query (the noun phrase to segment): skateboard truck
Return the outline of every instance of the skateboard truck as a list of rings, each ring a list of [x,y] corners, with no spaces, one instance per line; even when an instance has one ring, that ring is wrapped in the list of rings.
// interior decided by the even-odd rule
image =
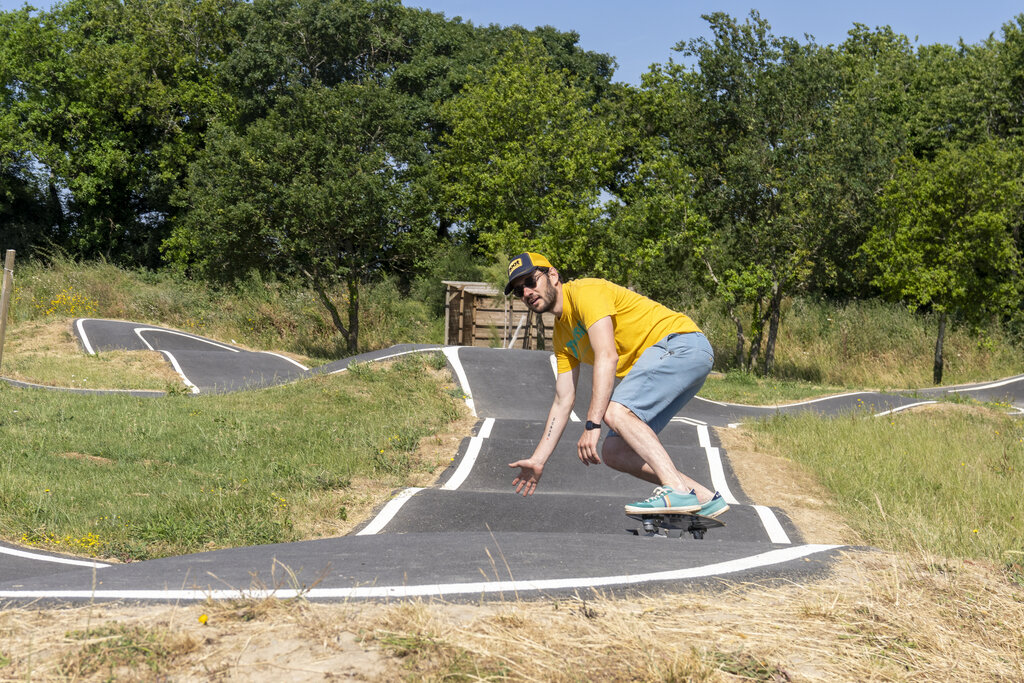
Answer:
[[[667,530],[681,530],[680,537],[685,533],[690,533],[694,539],[702,540],[707,530],[711,528],[724,527],[724,523],[713,518],[692,514],[626,514],[631,518],[641,522],[644,534],[650,537],[660,535],[668,536]],[[635,535],[640,536],[640,529],[629,529]]]

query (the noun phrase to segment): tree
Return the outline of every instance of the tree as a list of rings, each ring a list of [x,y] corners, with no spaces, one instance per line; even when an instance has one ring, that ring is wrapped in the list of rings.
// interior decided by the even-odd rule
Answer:
[[[877,196],[892,174],[894,161],[910,149],[910,120],[917,105],[915,96],[910,93],[917,63],[914,51],[907,38],[886,26],[872,30],[856,23],[842,44],[830,49],[836,87],[831,108],[832,121],[828,131],[828,139],[818,150],[821,173],[815,176],[815,210],[823,213],[819,220],[830,227],[827,241],[815,260],[806,291],[832,300],[876,296],[857,251],[877,221]]]
[[[238,107],[237,126],[242,128],[273,111],[279,98],[288,98],[293,89],[318,84],[329,88],[342,83],[385,83],[391,70],[410,57],[412,47],[402,35],[401,25],[410,11],[403,8],[399,0],[328,0],[322,1],[257,0],[237,5],[229,16],[232,39],[230,48],[215,68],[220,87],[232,93]]]
[[[833,129],[832,108],[836,87],[833,55],[811,42],[803,46],[793,39],[772,36],[769,24],[754,11],[742,25],[723,13],[707,15],[713,38],[700,38],[675,47],[697,61],[693,69],[671,63],[644,81],[656,105],[650,125],[654,135],[664,139],[664,148],[682,157],[691,177],[687,183],[696,211],[706,217],[707,235],[695,237],[695,251],[714,291],[726,307],[737,328],[737,361],[742,365],[746,335],[737,309],[743,304],[752,308],[749,367],[756,367],[764,344],[763,372],[772,372],[783,297],[805,288],[833,230],[821,187],[833,173],[828,167]]]
[[[582,50],[578,45],[579,35],[573,32],[562,32],[550,27],[539,27],[531,31],[518,26],[502,27],[495,25],[480,27],[431,12],[410,10],[402,21],[400,30],[411,50],[409,59],[396,64],[390,78],[390,87],[413,96],[414,117],[429,135],[425,149],[430,156],[447,148],[446,136],[452,131],[444,106],[468,85],[476,83],[511,49],[525,41],[532,41],[546,53],[548,68],[563,73],[583,95],[587,107],[596,106],[614,86],[610,82],[614,62],[610,56]],[[424,188],[431,203],[439,239],[476,240],[475,232],[450,234],[455,218],[448,212],[454,209],[447,202],[444,191],[447,181],[442,176],[440,164],[423,163],[416,175],[416,182]]]
[[[590,107],[591,93],[576,86],[567,71],[554,68],[552,60],[538,40],[513,41],[494,65],[442,108],[452,131],[441,138],[445,147],[436,157],[448,213],[479,239],[485,250],[492,254],[517,252],[528,246],[546,251],[568,271],[591,272],[600,261],[594,232],[600,212],[599,199],[601,188],[608,182],[617,144],[616,135]]]
[[[880,199],[883,219],[862,248],[877,270],[873,281],[890,298],[903,300],[911,310],[928,309],[938,314],[938,330],[934,356],[933,380],[940,385],[944,367],[943,346],[948,315],[975,324],[995,314],[1012,312],[1019,307],[1022,293],[1022,257],[1014,232],[1019,230],[1024,204],[1024,182],[1022,178],[1022,151],[995,140],[964,149],[949,146],[939,151],[934,160],[902,159],[896,174]]]
[[[60,206],[52,187],[47,188],[37,174],[33,172],[31,158],[26,154],[7,153],[6,158],[0,157],[0,252],[11,248],[28,255],[40,247],[59,244],[61,220]]]
[[[203,276],[224,280],[240,277],[254,269],[304,277],[319,296],[351,353],[357,351],[360,284],[382,271],[409,265],[426,246],[429,235],[425,220],[418,220],[411,188],[404,181],[404,154],[417,143],[417,133],[404,114],[402,98],[372,82],[364,84],[343,83],[330,88],[314,83],[278,100],[267,116],[253,122],[240,134],[223,125],[215,129],[202,156],[193,166],[178,202],[187,210],[164,245],[165,254],[180,267],[193,269]],[[339,282],[347,289],[347,320],[342,320],[330,293]]]
[[[64,246],[77,255],[102,255],[127,263],[157,265],[158,245],[166,234],[171,194],[202,144],[208,121],[227,105],[224,96],[213,84],[208,67],[219,59],[224,35],[223,14],[235,0],[182,0],[114,3],[103,0],[69,0],[50,11],[34,14],[27,9],[0,14],[0,87],[5,93],[0,119],[0,154],[29,155],[44,177],[49,176],[68,210],[69,223]]]
[[[696,178],[690,158],[673,146],[679,136],[668,134],[679,125],[689,125],[685,99],[666,94],[670,89],[652,86],[652,79],[660,77],[653,72],[645,77],[645,87],[612,93],[608,108],[614,126],[620,130],[625,143],[616,167],[611,189],[615,199],[606,203],[606,257],[600,273],[666,303],[700,293],[701,273],[694,273],[693,254],[706,244],[710,233],[705,215],[698,210],[694,197]]]

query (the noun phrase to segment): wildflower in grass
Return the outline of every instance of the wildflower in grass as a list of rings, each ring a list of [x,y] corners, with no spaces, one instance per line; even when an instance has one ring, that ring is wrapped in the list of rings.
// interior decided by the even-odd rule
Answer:
[[[73,317],[86,317],[96,314],[98,303],[75,291],[74,286],[68,286],[48,302],[36,302],[36,309],[45,316],[62,315]]]
[[[198,620],[200,624],[205,625],[208,623],[208,615],[204,613],[204,614],[199,615]]]

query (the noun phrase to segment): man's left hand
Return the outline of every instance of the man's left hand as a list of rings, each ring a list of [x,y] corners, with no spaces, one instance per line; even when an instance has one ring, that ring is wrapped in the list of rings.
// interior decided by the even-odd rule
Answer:
[[[585,465],[596,464],[602,463],[598,451],[598,444],[600,437],[601,429],[584,430],[584,431],[578,442],[578,457]]]

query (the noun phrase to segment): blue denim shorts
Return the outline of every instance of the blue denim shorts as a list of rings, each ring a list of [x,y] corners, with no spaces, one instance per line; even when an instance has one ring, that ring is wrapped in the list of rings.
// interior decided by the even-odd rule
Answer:
[[[628,408],[658,434],[669,422],[700,390],[712,368],[714,357],[711,345],[701,332],[669,335],[644,351],[625,377],[620,382],[613,392],[611,400]]]

